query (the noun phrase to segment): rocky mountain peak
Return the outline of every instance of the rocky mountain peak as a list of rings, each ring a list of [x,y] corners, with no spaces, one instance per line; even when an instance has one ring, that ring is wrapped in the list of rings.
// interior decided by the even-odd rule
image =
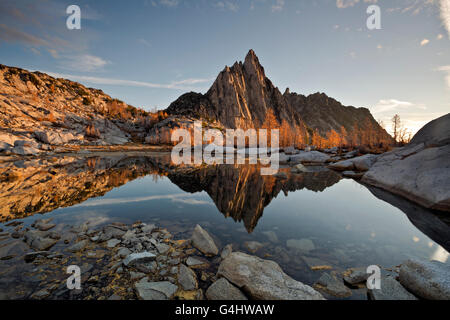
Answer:
[[[263,80],[265,77],[264,69],[261,65],[258,58],[253,50],[251,49],[248,53],[244,61],[243,67],[247,74],[250,75],[256,75],[259,80]]]
[[[346,107],[339,102],[323,93],[319,92],[306,96],[292,92],[287,88],[283,95],[266,76],[264,69],[254,51],[250,49],[243,62],[236,62],[230,67],[226,67],[218,76],[209,91],[203,96],[190,96],[188,105],[181,97],[168,108],[167,112],[172,115],[191,115],[195,117],[199,116],[205,119],[212,119],[227,128],[259,128],[269,119],[268,115],[273,113],[279,125],[286,124],[291,127],[294,136],[308,136],[306,132],[298,133],[304,129],[310,133],[317,129],[321,136],[326,137],[332,130],[339,132],[344,128],[349,134],[356,127],[361,128],[368,126],[375,128],[375,132],[386,138],[390,139],[387,133],[380,127],[367,109],[363,108]]]

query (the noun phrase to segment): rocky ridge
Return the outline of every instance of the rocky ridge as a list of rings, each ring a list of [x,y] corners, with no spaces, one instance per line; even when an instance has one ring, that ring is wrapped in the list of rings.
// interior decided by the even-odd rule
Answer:
[[[72,144],[77,145],[121,145],[132,141],[132,137],[139,138],[144,136],[144,127],[139,122],[147,115],[145,111],[137,109],[107,95],[100,90],[86,87],[78,83],[59,78],[57,79],[40,72],[31,72],[18,68],[0,65],[0,151],[26,155],[39,153],[39,150],[49,150],[51,146]]]

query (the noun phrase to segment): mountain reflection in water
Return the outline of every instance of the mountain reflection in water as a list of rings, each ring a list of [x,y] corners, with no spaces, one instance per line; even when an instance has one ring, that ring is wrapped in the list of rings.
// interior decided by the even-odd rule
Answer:
[[[153,157],[76,158],[72,157],[2,163],[0,169],[3,178],[0,184],[0,214],[2,222],[35,214],[49,212],[61,207],[71,206],[91,198],[105,195],[109,191],[142,176],[153,175],[157,181],[157,176],[166,176],[176,185],[186,192],[193,193],[204,191],[211,197],[219,211],[238,222],[243,221],[248,233],[253,231],[262,215],[265,207],[282,191],[286,195],[291,191],[306,189],[314,191],[322,191],[338,182],[342,177],[331,170],[318,169],[299,175],[288,175],[288,179],[280,179],[274,176],[261,176],[259,167],[252,165],[220,165],[195,167],[169,166],[170,160],[167,154]]]
[[[226,217],[230,217],[237,222],[242,222],[248,233],[253,233],[265,210],[282,191],[286,197],[291,191],[308,190],[315,192],[321,192],[341,181],[341,175],[322,167],[310,167],[310,172],[299,174],[291,174],[289,168],[280,169],[286,173],[286,178],[271,176],[261,176],[259,168],[253,165],[223,165],[191,167],[187,166],[174,166],[170,164],[170,154],[161,154],[142,156],[86,157],[71,157],[49,158],[0,163],[0,223],[33,215],[47,213],[61,207],[69,207],[82,203],[91,198],[103,196],[110,191],[138,178],[151,175],[156,183],[160,179],[166,179],[187,193],[198,193],[205,192],[212,200],[219,211]],[[415,227],[445,249],[450,251],[450,228],[448,223],[434,213],[391,194],[375,188],[369,187],[370,192],[378,198],[400,209],[405,214]],[[330,211],[333,203],[338,199],[329,199]],[[299,211],[306,204],[297,203]],[[91,200],[84,205],[94,205]],[[177,196],[168,194],[165,198]],[[329,226],[322,225],[324,230]],[[314,204],[308,203],[309,208]],[[281,204],[283,212],[285,207]]]

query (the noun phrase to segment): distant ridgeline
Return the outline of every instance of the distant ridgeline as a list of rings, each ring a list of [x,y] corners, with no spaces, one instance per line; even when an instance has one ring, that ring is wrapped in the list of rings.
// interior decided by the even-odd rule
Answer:
[[[171,127],[177,127],[177,117],[181,126],[188,125],[191,118],[201,119],[205,122],[204,126],[214,128],[265,128],[269,129],[276,128],[280,129],[280,144],[284,146],[312,144],[322,148],[343,145],[362,145],[389,144],[393,143],[393,139],[375,120],[368,109],[364,108],[347,107],[335,100],[322,93],[318,93],[307,96],[294,93],[290,93],[288,88],[283,95],[266,76],[264,70],[253,50],[249,50],[244,62],[237,62],[231,67],[227,67],[220,73],[212,86],[205,95],[192,92],[184,94],[174,102],[165,110],[169,117],[165,122]],[[157,140],[156,135],[166,136],[163,126],[156,126],[150,133],[149,142]]]

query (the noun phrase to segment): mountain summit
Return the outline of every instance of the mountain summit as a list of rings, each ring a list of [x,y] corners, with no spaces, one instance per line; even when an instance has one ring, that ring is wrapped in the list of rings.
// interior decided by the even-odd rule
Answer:
[[[307,96],[291,92],[288,88],[283,95],[266,76],[264,69],[254,51],[250,50],[246,56],[244,62],[236,62],[230,67],[226,66],[219,74],[212,86],[205,95],[191,92],[182,96],[170,105],[166,112],[171,115],[181,115],[213,120],[228,128],[258,128],[263,126],[269,114],[274,115],[279,125],[288,124],[293,131],[306,129],[306,135],[312,136],[314,132],[325,138],[333,131],[340,133],[344,131],[349,140],[351,134],[365,132],[367,128],[371,134],[385,140],[391,139],[387,133],[375,120],[368,109],[364,108],[347,107],[323,93],[317,93]]]

